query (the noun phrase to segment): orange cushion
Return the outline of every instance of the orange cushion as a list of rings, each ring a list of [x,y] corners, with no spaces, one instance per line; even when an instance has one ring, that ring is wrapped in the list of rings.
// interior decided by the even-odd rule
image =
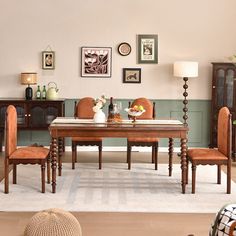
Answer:
[[[160,140],[157,138],[148,138],[139,137],[135,138],[128,138],[128,141],[131,142],[157,142]]]
[[[14,151],[9,157],[9,159],[44,159],[48,156],[49,152],[49,150],[48,148],[40,147],[22,147],[24,148],[19,148]]]
[[[216,149],[200,149],[195,148],[197,149],[190,149],[187,151],[187,155],[190,159],[195,160],[226,160],[229,158],[223,154]]]
[[[102,141],[102,138],[98,137],[72,137],[72,141],[93,141],[91,142],[98,141]]]

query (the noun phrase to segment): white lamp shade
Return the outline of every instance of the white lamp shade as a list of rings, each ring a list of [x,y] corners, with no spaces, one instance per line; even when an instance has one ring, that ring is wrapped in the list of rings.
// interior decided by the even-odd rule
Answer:
[[[178,61],[174,63],[174,76],[179,77],[197,77],[198,75],[198,62],[188,61]]]

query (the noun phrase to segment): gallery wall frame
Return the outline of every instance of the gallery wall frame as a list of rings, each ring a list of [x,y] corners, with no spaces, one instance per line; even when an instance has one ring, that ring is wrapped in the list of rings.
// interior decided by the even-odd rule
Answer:
[[[54,70],[55,68],[55,52],[53,51],[42,51],[42,69],[47,70]]]
[[[158,62],[158,35],[154,34],[140,34],[142,35],[137,35],[137,43],[138,59],[138,63],[143,64],[157,64]]]
[[[81,47],[81,76],[84,77],[111,77],[112,65],[112,48],[110,47]]]
[[[123,83],[141,83],[141,68],[123,68]]]

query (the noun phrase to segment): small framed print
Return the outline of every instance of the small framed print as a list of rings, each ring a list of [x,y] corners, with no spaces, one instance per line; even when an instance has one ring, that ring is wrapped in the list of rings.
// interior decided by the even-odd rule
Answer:
[[[42,69],[46,70],[49,69],[47,70],[51,70],[55,69],[55,52],[53,51],[43,51],[42,54]]]
[[[158,63],[158,36],[156,35],[138,35],[138,63],[144,63],[148,64],[153,63]]]
[[[118,51],[120,55],[125,56],[129,55],[131,52],[131,48],[130,44],[129,44],[125,42],[121,43],[118,45]]]
[[[123,68],[123,83],[141,83],[141,68]]]
[[[81,50],[81,76],[84,77],[111,77],[112,48],[110,47],[82,47]]]

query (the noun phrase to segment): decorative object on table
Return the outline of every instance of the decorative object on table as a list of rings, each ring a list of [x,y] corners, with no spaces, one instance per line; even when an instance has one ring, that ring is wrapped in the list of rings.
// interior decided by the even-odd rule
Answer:
[[[46,93],[47,93],[46,89],[46,85],[43,85],[42,93],[42,97],[40,98],[45,99],[46,99]]]
[[[58,93],[59,89],[57,88],[57,84],[54,82],[49,82],[48,84],[48,88],[46,94],[46,99],[50,100],[54,100],[58,99]]]
[[[141,83],[141,68],[123,68],[123,83]]]
[[[140,35],[136,36],[138,37],[138,63],[150,64],[152,63],[157,64],[158,62],[158,35],[152,35],[146,34],[144,35]]]
[[[118,47],[118,51],[120,55],[125,56],[129,55],[131,52],[131,48],[130,44],[126,43],[127,42],[123,42],[119,44]]]
[[[36,95],[36,99],[41,99],[41,94],[40,85],[38,85],[37,88]]]
[[[122,121],[122,117],[120,113],[120,112],[122,109],[122,104],[120,101],[117,105],[117,103],[113,104],[112,102],[112,109],[109,109],[109,112],[107,121],[110,122],[116,122],[114,123],[118,122],[118,123]]]
[[[106,116],[102,109],[105,106],[106,100],[104,95],[103,95],[99,98],[95,99],[93,110],[95,112],[94,117],[94,122],[97,123],[102,123],[106,122]]]
[[[111,77],[111,72],[112,52],[112,48],[110,47],[82,47],[81,50],[81,76],[84,77]]]
[[[29,222],[26,226],[24,233],[24,236],[41,236],[46,235],[51,236],[49,235],[66,236],[82,236],[82,232],[80,224],[76,217],[74,216],[69,212],[62,209],[55,208],[51,208],[51,209],[44,210],[37,213],[33,215],[33,216],[29,221]]]
[[[25,85],[29,85],[28,86],[25,90],[25,99],[28,100],[32,100],[33,94],[33,90],[30,86],[30,85],[34,85],[37,84],[37,73],[33,72],[23,72],[25,73],[21,73],[21,84]]]
[[[130,118],[131,117],[134,123],[136,121],[136,117],[141,116],[145,111],[144,107],[141,105],[136,105],[130,108],[125,108],[125,110],[128,114]]]
[[[53,51],[43,51],[42,54],[42,69],[47,70],[54,70],[55,68],[55,52]]]
[[[183,94],[184,98],[183,102],[184,106],[183,110],[184,114],[183,116],[184,124],[187,125],[188,125],[187,121],[188,117],[187,112],[188,114],[188,110],[187,106],[188,102],[187,98],[188,94],[187,92],[188,86],[187,84],[188,78],[198,77],[198,62],[188,61],[178,61],[174,63],[174,76],[178,77],[182,77],[184,81],[184,86],[183,84],[184,92]]]

